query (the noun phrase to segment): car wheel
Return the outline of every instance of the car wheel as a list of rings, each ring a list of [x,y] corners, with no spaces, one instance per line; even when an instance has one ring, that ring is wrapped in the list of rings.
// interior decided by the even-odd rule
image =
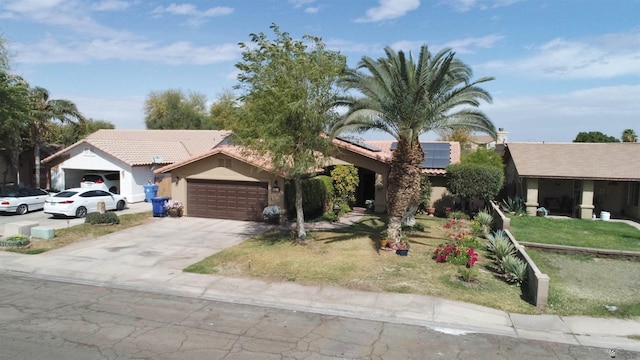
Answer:
[[[125,201],[121,200],[117,202],[116,209],[117,210],[119,211],[124,209],[126,205]]]
[[[22,215],[26,214],[28,211],[28,206],[26,204],[22,204],[17,207],[16,212],[17,214]]]
[[[76,217],[82,218],[86,216],[87,214],[87,210],[86,208],[81,206],[76,211]]]
[[[113,186],[109,188],[109,192],[116,194],[118,194],[118,190],[117,187]]]

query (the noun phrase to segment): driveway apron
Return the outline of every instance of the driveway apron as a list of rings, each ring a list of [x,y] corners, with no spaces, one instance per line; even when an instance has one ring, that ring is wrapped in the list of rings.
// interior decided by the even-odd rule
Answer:
[[[133,285],[137,283],[143,286],[145,279],[163,277],[168,280],[180,274],[185,267],[221,250],[239,243],[268,228],[262,223],[229,220],[182,217],[183,218],[168,218],[153,218],[149,223],[133,227],[105,236],[72,244],[68,246],[39,255],[29,256],[4,253],[1,257],[4,268],[27,272],[32,274],[101,282],[114,282]]]

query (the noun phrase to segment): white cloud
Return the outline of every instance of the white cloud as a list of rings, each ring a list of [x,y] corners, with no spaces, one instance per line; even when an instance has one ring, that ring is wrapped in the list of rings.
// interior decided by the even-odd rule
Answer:
[[[493,104],[482,106],[482,110],[489,116],[497,127],[502,127],[509,132],[509,141],[524,141],[571,142],[580,131],[600,131],[608,135],[619,138],[622,131],[628,128],[634,128],[639,131],[637,119],[637,115],[640,111],[640,85],[620,85],[622,86],[601,87],[560,94],[549,94],[541,96],[511,97],[496,97]]]
[[[310,14],[314,14],[318,12],[319,12],[320,8],[318,7],[308,7],[306,8],[305,8],[304,12]]]
[[[496,8],[509,6],[523,0],[445,0],[440,3],[452,7],[455,11],[460,12],[464,12],[469,11],[475,8],[479,8],[481,10],[486,10],[492,8]]]
[[[93,4],[92,8],[97,11],[110,11],[123,10],[129,8],[131,4],[125,1],[119,0],[104,0]]]
[[[378,0],[379,6],[366,10],[366,17],[356,19],[356,22],[377,22],[387,20],[392,20],[403,16],[409,12],[417,9],[420,5],[420,0]]]
[[[159,14],[166,13],[174,15],[178,15],[195,17],[202,18],[209,17],[222,16],[231,14],[234,10],[233,8],[221,6],[213,7],[203,11],[198,10],[195,5],[186,3],[184,4],[177,4],[173,3],[166,7],[160,6],[156,7],[152,12],[154,14]]]
[[[108,39],[97,39],[87,42],[78,42],[63,44],[52,38],[48,37],[39,43],[28,46],[17,44],[15,47],[19,56],[19,61],[25,63],[83,63],[93,61],[117,60],[121,61],[138,60],[176,65],[181,64],[203,65],[234,60],[239,56],[241,49],[235,44],[231,43],[214,46],[195,46],[189,42],[183,41],[165,45],[147,41]]]
[[[298,8],[306,6],[311,4],[316,1],[314,0],[289,0],[289,3],[293,5],[295,7],[293,8]]]
[[[530,56],[523,59],[494,61],[483,66],[506,71],[512,71],[544,78],[569,79],[601,79],[625,76],[640,76],[640,31],[611,34],[577,40],[568,40],[561,38],[557,38],[535,47],[529,49]]]
[[[496,43],[505,37],[497,34],[493,34],[482,37],[472,37],[453,40],[443,44],[430,45],[428,50],[432,53],[439,51],[443,48],[450,48],[457,53],[473,53],[479,48],[483,49],[492,48]],[[401,40],[390,45],[390,47],[397,51],[401,50],[406,52],[410,51],[417,52],[422,45],[426,44],[426,41],[416,40],[418,41]]]

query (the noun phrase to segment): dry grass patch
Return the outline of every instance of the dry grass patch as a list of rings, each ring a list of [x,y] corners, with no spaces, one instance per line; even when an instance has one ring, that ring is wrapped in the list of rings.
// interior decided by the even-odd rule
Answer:
[[[90,239],[106,235],[134,226],[142,224],[149,220],[151,216],[151,212],[145,212],[141,213],[129,214],[119,216],[120,220],[120,224],[108,225],[100,225],[82,224],[62,229],[55,229],[55,238],[49,239],[43,239],[33,238],[31,243],[28,248],[14,249],[7,249],[10,251],[28,254],[36,254],[66,246],[73,243]],[[62,219],[59,221],[66,221]]]
[[[442,227],[446,219],[424,217],[419,220],[425,227],[425,231],[408,233],[411,248],[408,257],[401,257],[390,251],[378,250],[379,234],[385,229],[384,224],[379,218],[372,216],[347,229],[309,233],[314,240],[305,245],[295,245],[285,232],[271,231],[216,254],[188,267],[185,271],[204,273],[215,273],[226,276],[259,278],[265,281],[292,281],[306,285],[331,285],[366,291],[410,293],[434,296],[470,302],[503,310],[521,313],[537,313],[536,308],[521,299],[521,288],[507,284],[496,278],[493,273],[484,268],[491,262],[483,256],[487,253],[481,251],[480,261],[476,265],[478,272],[478,281],[468,283],[459,279],[458,271],[460,267],[452,264],[438,264],[431,257],[438,244],[444,241],[446,234]]]

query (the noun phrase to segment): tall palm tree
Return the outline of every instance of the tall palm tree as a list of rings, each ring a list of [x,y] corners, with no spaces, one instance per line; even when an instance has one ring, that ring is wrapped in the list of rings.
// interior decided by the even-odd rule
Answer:
[[[30,120],[30,136],[34,148],[35,170],[35,182],[38,187],[42,186],[40,173],[41,163],[41,147],[52,132],[53,127],[57,124],[53,121],[57,120],[62,123],[68,123],[72,124],[78,121],[84,121],[84,118],[74,103],[68,100],[49,99],[49,92],[45,89],[41,87],[34,87],[29,90],[29,98],[31,103]]]
[[[334,125],[331,132],[334,136],[345,131],[364,131],[374,129],[383,131],[394,137],[398,142],[392,156],[387,184],[388,226],[388,235],[398,242],[401,236],[401,220],[410,207],[418,203],[420,184],[420,176],[424,155],[418,136],[429,131],[441,129],[478,131],[487,133],[495,137],[497,133],[492,122],[481,112],[476,110],[481,100],[492,102],[491,94],[477,85],[494,79],[487,77],[472,81],[472,69],[456,58],[450,49],[444,49],[433,56],[424,44],[416,63],[410,52],[408,58],[403,51],[396,52],[389,47],[385,48],[386,57],[375,59],[363,56],[356,69],[350,69],[340,82],[345,89],[359,91],[364,97],[348,97],[338,101],[337,105],[348,106],[348,110],[344,117]]]
[[[621,138],[622,142],[637,142],[638,138],[634,130],[632,129],[625,129],[622,133],[622,134]]]

